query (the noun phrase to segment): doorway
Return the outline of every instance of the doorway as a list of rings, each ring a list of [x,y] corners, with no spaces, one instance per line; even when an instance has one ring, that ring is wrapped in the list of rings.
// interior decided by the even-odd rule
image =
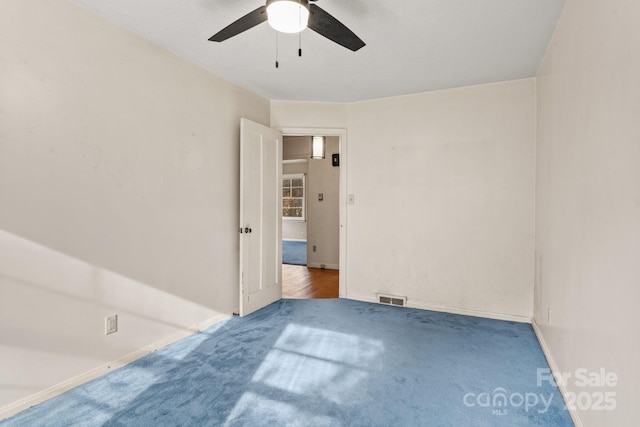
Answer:
[[[335,135],[323,136],[324,148],[324,158],[311,158],[312,136],[306,135],[285,135],[283,139],[283,203],[282,238],[283,242],[282,289],[284,298],[335,298],[339,297],[340,259],[340,165],[335,156],[339,158],[340,148],[340,137]]]

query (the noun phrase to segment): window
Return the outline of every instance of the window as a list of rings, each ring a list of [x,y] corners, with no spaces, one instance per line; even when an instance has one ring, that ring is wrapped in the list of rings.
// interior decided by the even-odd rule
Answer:
[[[283,197],[283,211],[282,215],[284,219],[288,219],[305,220],[305,174],[285,174],[283,177],[282,193]]]

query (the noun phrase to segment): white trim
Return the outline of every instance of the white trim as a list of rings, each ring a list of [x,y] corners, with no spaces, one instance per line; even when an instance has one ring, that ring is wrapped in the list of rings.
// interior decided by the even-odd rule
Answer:
[[[434,304],[418,300],[408,298],[406,307],[441,312],[471,316],[499,320],[511,321],[521,323],[531,323],[531,318],[524,316],[502,313],[490,312],[474,309]],[[356,300],[368,302],[378,303],[377,299],[375,295],[371,296],[348,294],[346,298]]]
[[[348,192],[348,171],[347,167],[348,163],[347,152],[348,154],[347,133],[347,129],[343,128],[322,128],[312,127],[308,128],[292,127],[273,127],[278,130],[285,136],[307,136],[311,135],[330,136],[336,136],[339,138],[340,170],[339,212],[340,220],[340,234],[339,249],[340,253],[339,266],[339,298],[347,298],[347,252],[348,248],[347,239],[347,209],[346,200]]]
[[[339,270],[339,265],[337,264],[333,264],[315,263],[308,263],[307,267],[312,268],[322,268],[321,265],[323,264],[326,266],[323,268],[327,269],[332,270]]]
[[[292,164],[303,163],[307,163],[307,159],[292,159],[288,160],[283,160],[282,163],[285,164]]]
[[[70,390],[108,373],[169,345],[231,317],[230,315],[224,314],[219,314],[209,319],[198,323],[184,330],[179,331],[163,339],[139,349],[118,359],[50,387],[0,408],[0,420],[11,417],[26,409],[62,394]]]
[[[506,313],[492,312],[470,308],[434,304],[422,301],[417,301],[412,299],[408,299],[407,304],[408,307],[441,312],[471,316],[485,318],[523,323],[531,323],[531,317]]]
[[[305,239],[294,239],[288,238],[286,239],[282,239],[283,243],[284,241],[299,242],[307,242],[307,240]]]
[[[534,317],[531,320],[532,327],[544,354],[548,364],[553,374],[559,374],[560,370],[551,354],[550,350]],[[576,408],[568,408],[569,413],[576,427],[584,427],[584,424]],[[558,387],[565,404],[567,401],[567,397],[568,391],[565,384],[559,381]]]

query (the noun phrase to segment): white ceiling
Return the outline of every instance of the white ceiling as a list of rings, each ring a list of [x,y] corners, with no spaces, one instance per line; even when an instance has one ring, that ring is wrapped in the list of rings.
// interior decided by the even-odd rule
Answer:
[[[217,74],[269,99],[349,102],[535,76],[564,5],[564,0],[322,0],[316,3],[347,26],[368,44],[357,52],[352,52],[307,29],[302,34],[303,58],[297,57],[298,35],[279,34],[279,69],[275,68],[275,33],[266,22],[222,43],[210,42],[208,38],[235,20],[265,3],[260,0],[70,0],[208,69]]]

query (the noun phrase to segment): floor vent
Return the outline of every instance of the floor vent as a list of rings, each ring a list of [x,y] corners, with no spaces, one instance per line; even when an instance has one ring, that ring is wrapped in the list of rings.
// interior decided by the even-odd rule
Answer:
[[[381,294],[377,294],[378,296],[378,302],[382,304],[397,306],[405,307],[407,298],[406,297],[396,296]]]

